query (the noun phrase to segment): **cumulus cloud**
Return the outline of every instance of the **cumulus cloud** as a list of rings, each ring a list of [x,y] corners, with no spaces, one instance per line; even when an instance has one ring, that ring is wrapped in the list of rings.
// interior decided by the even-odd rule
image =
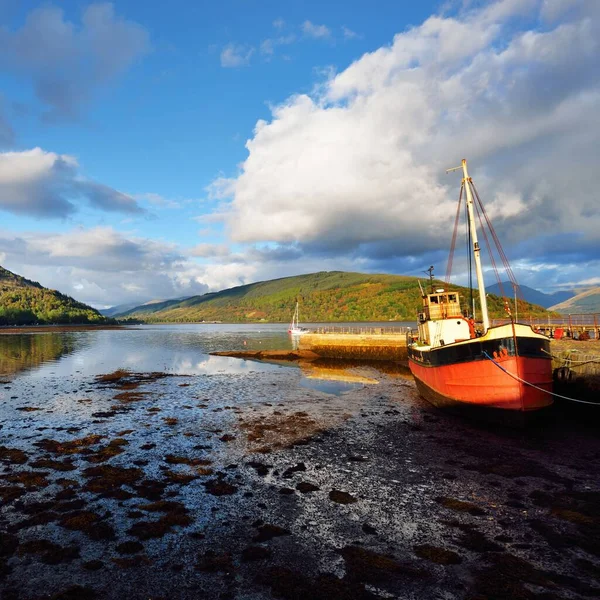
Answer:
[[[483,198],[495,218],[495,225],[512,258],[526,258],[531,240],[543,233],[557,235],[579,232],[571,243],[599,248],[600,228],[595,170],[600,158],[600,122],[596,119],[600,93],[600,63],[597,59],[600,34],[600,4],[592,1],[547,3],[540,0],[502,0],[453,16],[432,16],[420,25],[396,35],[391,44],[366,54],[318,87],[313,95],[299,94],[274,107],[270,121],[259,120],[247,145],[248,155],[236,177],[214,181],[210,192],[217,198],[230,197],[229,207],[219,206],[220,218],[224,215],[233,241],[298,247],[306,256],[354,256],[381,261],[403,256],[404,264],[447,252],[460,179],[443,171],[466,157]]]
[[[20,28],[13,30],[7,27],[0,27],[0,70],[31,79],[36,96],[47,109],[45,117],[50,120],[63,120],[77,117],[84,106],[88,104],[98,88],[114,80],[149,50],[149,37],[147,31],[140,25],[116,15],[112,3],[92,3],[83,10],[80,25],[67,21],[61,8],[50,5],[34,9],[27,16],[25,22]]]
[[[232,43],[230,43],[223,48],[220,57],[221,66],[227,68],[233,68],[248,65],[252,56],[254,53],[254,48],[243,45]]]
[[[188,260],[176,245],[124,234],[109,227],[76,228],[65,233],[26,233],[17,235],[7,232],[0,232],[0,253],[4,267],[96,306],[113,305],[134,301],[142,302],[156,298],[168,298],[206,293],[216,281],[221,282],[224,278],[220,276],[213,281],[205,276],[206,269]]]
[[[81,201],[99,210],[137,214],[145,212],[133,198],[108,186],[86,179],[79,173],[77,161],[73,156],[44,151],[40,147],[25,151],[0,153],[0,208],[9,212],[43,218],[63,218],[75,213]]]
[[[314,24],[309,20],[305,20],[302,24],[301,28],[303,33],[308,37],[320,39],[329,38],[331,35],[331,31],[327,26],[323,25]]]
[[[286,36],[281,36],[274,38],[269,38],[262,41],[260,46],[260,50],[262,54],[271,56],[274,54],[277,47],[292,44],[296,40],[296,36],[294,34],[290,34]]]
[[[355,39],[359,37],[361,37],[356,32],[345,26],[342,26],[342,30],[343,36],[345,40]]]
[[[2,95],[0,93],[0,150],[11,147],[14,143],[15,137],[14,131],[12,127],[8,121],[3,113],[4,104]]]

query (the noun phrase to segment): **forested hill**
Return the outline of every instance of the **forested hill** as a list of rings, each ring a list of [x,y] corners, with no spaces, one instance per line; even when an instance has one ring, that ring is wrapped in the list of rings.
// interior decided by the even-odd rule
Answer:
[[[0,267],[0,325],[14,325],[47,324],[90,323],[95,324],[106,323],[107,319],[95,309],[57,291],[45,288],[38,283],[24,278]]]
[[[141,306],[115,316],[119,318],[132,317],[151,322],[192,322],[211,321],[234,322],[255,322],[259,321],[282,322],[290,321],[297,298],[300,302],[300,322],[398,321],[415,319],[417,309],[421,306],[421,296],[417,278],[397,275],[369,274],[333,271],[303,275],[245,285],[205,295]],[[491,316],[504,317],[503,302],[498,297],[490,295],[488,301]],[[545,309],[525,302],[519,302],[519,314],[547,315]],[[464,305],[468,304],[469,290],[456,286],[448,286],[452,289],[460,291]],[[444,286],[442,282],[436,281],[435,286]]]

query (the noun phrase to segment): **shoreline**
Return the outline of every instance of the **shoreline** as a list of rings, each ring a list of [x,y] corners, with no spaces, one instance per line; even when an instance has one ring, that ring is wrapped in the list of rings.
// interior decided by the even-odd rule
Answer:
[[[125,325],[105,325],[75,324],[71,325],[65,324],[58,324],[56,325],[22,326],[0,326],[0,335],[11,335],[25,333],[35,333],[58,332],[76,331],[99,330],[127,329],[131,326]]]

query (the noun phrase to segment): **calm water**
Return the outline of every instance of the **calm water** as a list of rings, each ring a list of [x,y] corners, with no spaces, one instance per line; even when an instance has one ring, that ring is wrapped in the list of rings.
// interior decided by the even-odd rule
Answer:
[[[25,378],[29,380],[59,379],[64,376],[74,379],[88,380],[95,375],[121,369],[139,372],[160,371],[182,374],[231,375],[287,369],[297,365],[284,366],[208,355],[212,351],[292,349],[294,342],[287,333],[287,324],[183,324],[179,325],[144,325],[121,330],[104,330],[0,335],[0,376],[5,379]],[[323,382],[312,378],[300,381],[300,385],[335,394],[355,388],[356,384],[329,381]],[[371,324],[380,327],[398,326],[397,322],[387,324]]]

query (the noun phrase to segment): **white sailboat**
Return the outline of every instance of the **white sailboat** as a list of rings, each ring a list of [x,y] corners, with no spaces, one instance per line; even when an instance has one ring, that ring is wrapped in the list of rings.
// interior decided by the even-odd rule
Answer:
[[[288,329],[288,333],[293,336],[302,335],[309,332],[308,328],[300,327],[299,322],[299,302],[297,301],[293,315],[292,320]]]

